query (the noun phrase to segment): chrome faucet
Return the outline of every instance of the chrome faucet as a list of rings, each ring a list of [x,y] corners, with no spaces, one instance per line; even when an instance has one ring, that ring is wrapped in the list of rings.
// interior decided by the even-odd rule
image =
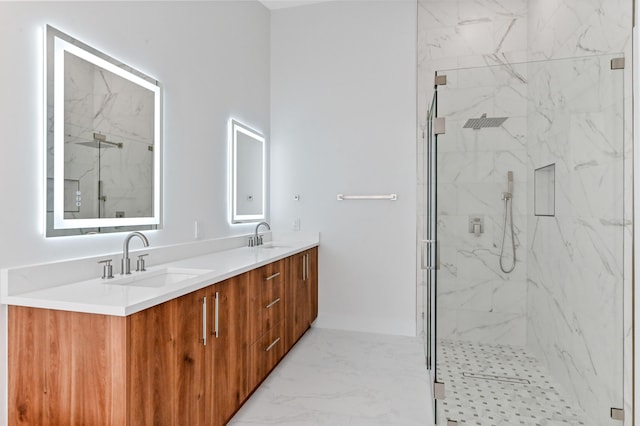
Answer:
[[[270,225],[266,222],[261,222],[259,223],[258,223],[255,229],[255,233],[254,237],[255,245],[258,246],[263,244],[262,237],[262,236],[258,234],[258,229],[259,231],[260,226],[264,225],[269,231],[270,229]]]
[[[145,235],[140,232],[132,232],[128,234],[124,241],[123,248],[123,256],[121,260],[121,275],[127,274],[131,274],[130,266],[129,249],[129,244],[131,239],[136,236],[142,240],[144,247],[149,247],[149,242]]]

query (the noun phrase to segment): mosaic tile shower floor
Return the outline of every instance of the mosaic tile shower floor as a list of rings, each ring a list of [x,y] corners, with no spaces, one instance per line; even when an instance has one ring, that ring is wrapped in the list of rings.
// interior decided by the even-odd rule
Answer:
[[[437,412],[438,426],[447,426],[447,419],[457,420],[459,425],[500,426],[575,426],[579,425],[594,426],[585,417],[580,407],[562,391],[559,385],[536,359],[522,348],[503,345],[489,345],[463,341],[441,340],[439,346],[437,364],[439,380],[445,382],[446,400],[437,402]]]

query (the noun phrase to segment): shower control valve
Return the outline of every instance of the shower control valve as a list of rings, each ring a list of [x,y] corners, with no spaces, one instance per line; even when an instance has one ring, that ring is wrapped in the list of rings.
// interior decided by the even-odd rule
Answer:
[[[479,216],[471,216],[469,217],[468,228],[468,232],[473,234],[477,237],[481,236],[479,235],[483,233],[484,233],[484,218],[485,217],[477,215]]]

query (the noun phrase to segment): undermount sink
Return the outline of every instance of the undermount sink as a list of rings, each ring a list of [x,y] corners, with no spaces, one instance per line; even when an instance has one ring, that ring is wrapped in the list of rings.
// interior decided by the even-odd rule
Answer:
[[[157,288],[174,285],[201,275],[212,272],[212,270],[170,267],[151,271],[137,272],[118,278],[103,280],[104,284],[143,287],[148,287]]]
[[[269,242],[270,243],[265,243],[259,246],[257,246],[257,248],[268,249],[281,249],[288,248],[290,247],[286,245]]]

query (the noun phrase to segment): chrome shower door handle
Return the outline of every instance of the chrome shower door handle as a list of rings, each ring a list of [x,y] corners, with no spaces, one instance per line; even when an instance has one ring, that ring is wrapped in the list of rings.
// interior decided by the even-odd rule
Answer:
[[[425,260],[425,247],[429,240],[422,240],[420,246],[421,253],[420,254],[421,264],[421,268],[422,270],[426,270],[427,268]]]
[[[436,240],[422,240],[421,249],[421,269],[426,270],[438,270],[440,267],[440,257],[439,242]],[[435,246],[435,252],[434,265],[431,264],[432,252]],[[425,250],[427,255],[427,260],[425,263]]]

